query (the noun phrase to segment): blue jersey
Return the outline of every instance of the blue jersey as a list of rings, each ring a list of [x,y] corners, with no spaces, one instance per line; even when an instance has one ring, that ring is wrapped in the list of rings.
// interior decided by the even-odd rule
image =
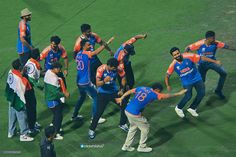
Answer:
[[[119,48],[114,55],[114,59],[115,58],[118,60],[119,64],[123,63],[125,64],[129,62],[129,55],[124,51],[124,47],[128,44],[132,44],[136,42],[137,40],[136,38],[132,37],[132,38],[123,43]]]
[[[141,113],[148,104],[155,100],[157,100],[161,99],[162,94],[155,92],[152,88],[148,87],[137,87],[133,92],[135,93],[134,97],[131,99],[127,106],[125,110],[130,113],[134,115],[140,115]]]
[[[63,58],[67,58],[67,54],[63,46],[62,45],[58,45],[58,49],[59,50],[55,51],[51,48],[51,46],[46,47],[42,52],[40,55],[40,60],[46,59],[45,60],[45,68],[46,70],[51,69],[52,69],[52,64],[55,62],[59,61],[61,57]]]
[[[30,27],[29,23],[24,21],[25,20],[21,20],[19,23],[18,27],[18,31],[17,46],[17,50],[18,54],[20,54],[25,53],[30,51],[30,49],[21,42],[20,38],[22,37],[30,44],[28,45],[32,45],[31,38],[31,34]]]
[[[204,56],[210,58],[214,60],[216,60],[216,57],[215,57],[217,49],[220,48],[224,48],[228,46],[224,43],[220,41],[214,41],[216,42],[210,45],[205,44],[205,39],[203,39],[193,44],[189,45],[187,51],[195,51],[195,49],[200,56]],[[200,61],[200,63],[203,62],[207,62],[205,61]]]
[[[179,76],[182,82],[183,87],[184,86],[192,84],[198,81],[202,80],[201,76],[196,67],[195,63],[199,62],[201,58],[200,55],[188,53],[184,53],[183,56],[183,61],[181,62],[179,62],[175,60],[171,63],[167,71],[167,74],[170,75],[175,71]]]
[[[118,61],[119,62],[124,62],[122,63],[127,64],[129,61],[129,55],[125,53],[127,52],[124,51],[124,47],[125,46],[121,45],[114,55],[114,59],[115,57]]]
[[[78,52],[76,57],[77,69],[77,84],[80,85],[86,85],[90,83],[91,82],[90,79],[90,61],[92,57],[91,52],[92,51],[84,51],[82,50]]]
[[[91,46],[89,51],[94,51],[95,49],[95,47],[96,43],[100,43],[101,42],[101,38],[95,33],[92,32],[88,37],[89,38],[86,38],[82,35],[79,37],[78,38],[76,41],[74,48],[74,52],[79,52],[81,49],[81,42],[83,39],[87,39],[89,42]],[[96,62],[98,59],[97,55],[93,55],[95,56],[92,56],[91,61],[91,63]]]
[[[98,67],[97,71],[96,78],[100,78],[98,79],[103,80],[108,76],[112,77],[110,82],[107,82],[103,85],[99,87],[98,88],[98,93],[102,93],[111,94],[116,93],[118,92],[118,88],[116,84],[116,78],[118,73],[119,75],[119,76],[123,78],[125,75],[125,73],[123,69],[118,68],[117,70],[113,71],[108,71],[107,66],[108,65],[104,64],[99,67]]]

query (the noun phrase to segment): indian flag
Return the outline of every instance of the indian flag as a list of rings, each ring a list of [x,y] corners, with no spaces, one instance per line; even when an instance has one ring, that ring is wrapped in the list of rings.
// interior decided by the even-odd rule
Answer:
[[[27,67],[27,72],[30,82],[38,82],[40,75],[40,66],[39,62],[32,58],[30,59],[29,59],[25,65],[26,69]]]
[[[7,83],[5,91],[5,96],[6,96],[8,101],[11,102],[12,107],[13,107],[18,111],[19,111],[26,106],[25,105],[26,101],[24,96],[26,89],[27,84],[27,80],[25,79],[23,79],[23,77],[20,72],[21,71],[14,70],[10,70],[8,74]]]
[[[44,78],[45,88],[45,97],[47,101],[51,101],[58,100],[62,97],[64,97],[64,94],[63,94],[60,86],[59,77],[54,73],[50,70],[47,70],[47,71]]]

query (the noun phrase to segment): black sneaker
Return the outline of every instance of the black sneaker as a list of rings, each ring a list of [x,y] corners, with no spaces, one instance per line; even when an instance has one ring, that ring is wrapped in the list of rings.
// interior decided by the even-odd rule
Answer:
[[[75,117],[71,117],[71,121],[77,121],[83,119],[83,116],[82,115],[78,115]]]
[[[28,133],[30,136],[34,136],[39,133],[40,133],[40,130],[36,128],[32,129],[31,128],[28,132]]]
[[[37,121],[35,124],[35,128],[37,129],[41,129],[42,128],[41,123],[40,125]]]
[[[224,98],[225,100],[225,97],[222,92],[223,91],[216,91],[215,89],[215,93],[218,97],[219,95],[219,98],[223,100]]]

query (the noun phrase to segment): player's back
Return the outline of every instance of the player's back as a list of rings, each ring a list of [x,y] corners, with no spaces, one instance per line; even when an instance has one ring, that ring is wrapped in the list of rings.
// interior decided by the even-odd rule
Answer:
[[[81,85],[85,85],[90,83],[90,60],[91,56],[90,51],[84,51],[82,50],[78,52],[76,57],[77,69],[77,84]]]
[[[135,94],[134,96],[129,103],[126,108],[127,111],[132,114],[136,115],[140,114],[140,112],[144,109],[146,105],[157,99],[157,94],[151,89],[153,88],[147,87],[137,87],[135,90]]]

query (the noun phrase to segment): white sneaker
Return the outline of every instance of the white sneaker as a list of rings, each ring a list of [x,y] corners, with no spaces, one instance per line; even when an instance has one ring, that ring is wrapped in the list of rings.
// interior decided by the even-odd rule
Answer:
[[[129,151],[130,152],[136,150],[134,149],[136,148],[125,145],[123,145],[122,150],[125,151]]]
[[[29,142],[29,141],[33,141],[35,139],[26,135],[20,135],[20,141]]]
[[[49,126],[53,126],[53,122],[52,124],[51,122]]]
[[[138,152],[151,152],[152,150],[152,148],[150,147],[140,147],[140,145],[137,149]]]
[[[175,110],[178,116],[182,118],[185,117],[185,116],[182,109],[179,109],[176,105]]]
[[[98,122],[98,124],[101,124],[105,122],[106,120],[106,119],[101,117]],[[90,123],[92,123],[93,118],[92,117]]]
[[[88,134],[88,135],[90,139],[94,139],[96,135],[95,131],[89,129]]]
[[[200,115],[196,112],[197,111],[191,108],[188,108],[187,110],[192,116],[197,117]]]
[[[8,138],[11,138],[15,135],[13,134],[8,133]]]
[[[38,129],[40,129],[42,127],[41,124],[40,125],[37,121],[35,124],[35,128]]]
[[[101,117],[98,122],[98,124],[101,124],[105,122],[106,120],[106,119]]]
[[[129,128],[127,124],[123,124],[125,125],[119,125],[119,129],[120,128],[126,132],[130,131],[129,130]]]
[[[59,135],[61,134],[56,134],[55,138],[53,139],[58,140],[63,140],[63,136]]]

